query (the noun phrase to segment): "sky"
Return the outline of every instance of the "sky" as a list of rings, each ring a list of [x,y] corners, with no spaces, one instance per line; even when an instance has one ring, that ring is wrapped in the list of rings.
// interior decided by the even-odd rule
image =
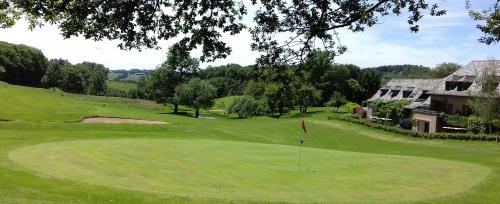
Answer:
[[[448,12],[446,16],[435,17],[425,16],[420,23],[420,32],[412,34],[406,21],[407,16],[388,16],[381,19],[380,23],[364,32],[354,33],[347,31],[340,31],[340,39],[342,44],[348,47],[348,52],[334,59],[334,63],[346,63],[353,64],[363,67],[371,67],[394,64],[413,64],[434,67],[441,62],[455,62],[461,64],[466,64],[473,60],[500,59],[500,43],[493,45],[480,44],[478,40],[483,34],[475,28],[476,23],[469,17],[463,0],[436,0]],[[108,69],[153,69],[164,61],[166,57],[166,49],[176,41],[160,41],[161,49],[146,49],[142,51],[133,50],[129,51],[120,50],[117,46],[119,42],[106,40],[97,42],[79,37],[63,38],[56,26],[47,25],[30,31],[26,22],[21,20],[14,27],[0,30],[0,41],[4,41],[17,44],[23,44],[41,49],[47,58],[61,58],[66,59],[73,63],[88,61],[104,64]],[[243,65],[253,65],[259,54],[250,50],[251,35],[245,31],[235,36],[224,35],[224,40],[233,50],[232,54],[226,58],[206,63],[201,63],[201,67],[221,65],[232,63]],[[471,0],[473,8],[485,8],[492,2],[485,0]],[[199,56],[200,52],[196,49],[191,55]]]

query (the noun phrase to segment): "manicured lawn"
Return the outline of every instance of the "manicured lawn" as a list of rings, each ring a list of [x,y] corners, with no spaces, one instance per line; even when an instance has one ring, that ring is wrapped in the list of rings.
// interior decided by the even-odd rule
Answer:
[[[429,140],[418,139],[402,136],[344,122],[326,120],[327,113],[316,107],[310,111],[320,111],[303,118],[297,116],[278,119],[264,117],[242,120],[218,116],[214,119],[195,119],[190,117],[168,114],[165,108],[106,98],[85,97],[59,93],[48,90],[12,86],[3,84],[0,88],[0,119],[16,120],[12,122],[0,122],[0,203],[231,203],[306,202],[435,203],[499,203],[500,179],[500,143]],[[91,125],[65,121],[77,121],[83,117],[92,115],[126,117],[167,121],[169,125]],[[301,137],[305,138],[302,169],[297,168],[298,144]],[[309,133],[304,136],[299,127],[302,119],[306,121]]]

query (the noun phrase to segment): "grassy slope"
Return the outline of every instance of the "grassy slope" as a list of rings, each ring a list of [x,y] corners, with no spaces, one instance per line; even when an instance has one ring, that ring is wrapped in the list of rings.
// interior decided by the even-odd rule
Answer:
[[[111,203],[166,202],[201,203],[226,202],[219,200],[134,191],[93,185],[67,180],[48,177],[16,165],[7,156],[10,151],[20,147],[48,142],[67,141],[85,139],[143,138],[209,139],[295,145],[301,134],[298,126],[300,118],[275,119],[263,117],[246,120],[233,120],[221,118],[214,120],[203,120],[161,113],[165,110],[150,108],[134,108],[129,105],[112,102],[106,100],[96,101],[77,96],[61,97],[49,91],[2,85],[0,89],[0,118],[36,121],[55,121],[74,120],[89,114],[95,114],[165,120],[173,124],[165,126],[130,125],[87,125],[75,123],[52,122],[48,123],[19,121],[15,122],[0,123],[0,187],[0,203],[30,203],[36,201],[40,203]],[[494,143],[429,140],[409,138],[339,121],[325,121],[325,113],[318,113],[306,118],[309,130],[304,146],[327,149],[371,153],[417,156],[473,163],[488,167],[491,171],[486,180],[466,191],[449,196],[431,200],[435,203],[491,203],[498,202],[497,192],[500,188],[500,144]],[[60,111],[39,112],[41,110],[52,110],[59,107]],[[413,169],[404,169],[402,174]],[[398,167],[398,163],[394,163],[394,168]]]
[[[137,88],[137,84],[129,82],[120,82],[111,80],[107,80],[107,86],[110,88],[118,89],[126,91]]]

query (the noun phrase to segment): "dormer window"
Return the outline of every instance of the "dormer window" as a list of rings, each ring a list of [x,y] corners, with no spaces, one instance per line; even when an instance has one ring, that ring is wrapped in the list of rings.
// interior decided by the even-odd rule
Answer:
[[[392,90],[391,93],[391,98],[393,98],[399,94],[400,90]]]
[[[388,89],[381,89],[380,96],[381,97],[385,95],[388,91]]]
[[[407,98],[411,96],[409,95],[413,92],[414,88],[415,87],[407,87],[403,92],[403,98]]]
[[[418,98],[416,101],[424,101],[428,99],[430,95],[426,93],[429,91],[425,90],[423,91],[422,92],[422,93]]]

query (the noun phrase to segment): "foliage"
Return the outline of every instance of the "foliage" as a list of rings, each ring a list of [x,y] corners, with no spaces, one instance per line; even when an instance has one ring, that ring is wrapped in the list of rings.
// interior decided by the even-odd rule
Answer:
[[[415,79],[428,78],[429,74],[428,73],[432,70],[428,67],[426,67],[419,65],[410,65],[404,64],[406,65],[388,65],[371,68],[369,69],[374,69],[379,72],[382,76],[382,84],[388,83],[387,82],[391,79],[395,78],[410,79]]]
[[[195,109],[195,117],[198,118],[199,114],[200,108],[208,108],[212,106],[214,102],[216,95],[216,90],[208,81],[199,79],[200,78],[193,78],[189,82],[182,84],[175,88],[176,97],[178,97],[180,104],[185,105],[191,107]]]
[[[234,100],[233,103],[231,103],[227,109],[228,114],[237,114],[239,118],[244,118],[253,117],[254,115],[258,115],[266,111],[262,109],[262,106],[259,101],[258,101],[254,98],[250,96],[242,96],[244,97],[239,97]]]
[[[479,30],[484,33],[483,37],[479,38],[479,41],[488,45],[496,43],[500,41],[500,0],[496,0],[496,2],[490,7],[486,9],[480,10],[481,11],[471,9],[471,5],[469,0],[466,0],[466,5],[469,10],[469,14],[474,20],[482,23],[475,25]]]
[[[233,51],[222,39],[223,34],[236,35],[248,26],[253,39],[252,49],[264,54],[258,64],[272,64],[278,60],[294,62],[292,60],[297,58],[301,59],[316,49],[314,42],[321,41],[324,49],[335,51],[335,55],[345,52],[346,48],[337,43],[337,29],[344,28],[353,32],[360,32],[379,23],[382,16],[408,14],[405,20],[409,25],[411,31],[417,32],[419,28],[417,24],[426,13],[433,16],[444,15],[445,11],[439,10],[437,4],[430,4],[425,0],[385,0],[381,1],[361,0],[354,2],[319,0],[295,1],[278,1],[256,0],[245,3],[235,0],[209,2],[201,0],[183,1],[128,1],[124,3],[97,0],[80,1],[26,0],[14,2],[6,8],[18,9],[26,16],[32,27],[45,22],[57,24],[63,36],[68,37],[81,35],[88,39],[99,40],[121,40],[119,47],[123,49],[140,48],[157,48],[160,41],[180,38],[175,45],[187,52],[200,47],[202,52],[201,61],[209,61],[226,57]],[[274,37],[278,33],[289,33],[296,36],[282,42]],[[253,15],[254,22],[245,22],[244,17],[249,13]],[[248,7],[255,7],[256,12],[248,12]]]
[[[47,69],[48,63],[47,59],[40,50],[30,47],[23,45],[17,45],[4,42],[0,42],[0,65],[5,71],[3,75],[3,80],[7,82],[12,84],[28,86],[39,87],[41,86],[41,80],[45,73]]]
[[[335,91],[339,92],[343,95],[347,94],[352,95],[348,93],[348,85],[347,81],[351,78],[349,69],[345,66],[341,65],[337,65],[335,66],[334,66],[325,73],[326,74],[321,77],[321,82],[322,98],[325,100],[330,99]]]
[[[321,91],[312,86],[303,84],[296,92],[296,101],[300,108],[300,113],[307,113],[307,109],[308,107],[318,103],[321,99]]]
[[[264,94],[263,96],[264,100],[267,104],[268,110],[266,111],[272,114],[278,113],[278,117],[281,117],[283,113],[285,113],[289,111],[293,104],[293,95],[289,93],[291,93],[291,87],[286,85],[282,83],[268,83],[265,88]]]
[[[403,118],[405,119],[401,119],[399,122],[399,127],[400,127],[406,130],[411,130],[413,126],[413,124],[412,119],[408,118]]]
[[[265,87],[266,86],[264,82],[253,80],[248,82],[244,90],[244,94],[247,95],[252,96],[256,98],[262,97],[264,95]]]
[[[345,97],[344,95],[343,95],[339,92],[334,92],[330,99],[325,105],[329,107],[333,107],[335,108],[334,111],[337,111],[340,106],[342,106],[348,102]]]
[[[481,117],[484,121],[488,121],[488,132],[492,132],[492,121],[500,118],[500,94],[497,90],[498,85],[500,82],[500,80],[497,75],[496,70],[499,69],[495,66],[494,62],[490,62],[484,70],[480,75],[478,80],[482,90],[479,95],[473,98],[471,105],[474,112],[477,116]]]
[[[61,80],[62,68],[65,66],[71,66],[71,62],[70,64],[67,60],[61,59],[50,59],[48,63],[48,67],[43,77],[41,82],[43,86],[49,88],[60,87],[62,82]]]
[[[460,65],[456,63],[451,62],[447,63],[442,63],[436,66],[437,67],[433,69],[428,72],[429,77],[432,78],[442,78],[446,77],[450,75],[457,70],[461,68],[461,65]]]
[[[450,139],[457,140],[480,141],[493,141],[500,142],[500,136],[496,135],[476,134],[449,133],[436,133],[428,134],[420,133],[416,131],[402,129],[398,127],[380,124],[378,123],[373,123],[369,121],[364,119],[360,119],[357,115],[352,114],[348,114],[340,115],[336,114],[328,117],[329,120],[340,120],[353,123],[367,126],[372,128],[379,129],[386,131],[414,137],[422,138],[427,139]]]
[[[174,104],[174,113],[178,113],[178,100],[176,97],[176,87],[185,82],[190,80],[192,77],[196,76],[199,71],[199,62],[195,59],[190,57],[189,54],[175,46],[169,49],[167,59],[162,65],[152,72],[149,78],[148,83],[145,87],[145,94],[149,96],[152,99],[159,103],[165,104],[169,102]]]
[[[359,94],[363,100],[365,100],[369,98],[374,94],[377,92],[381,85],[382,76],[380,72],[374,69],[362,69],[360,72],[358,80],[357,80],[363,91],[360,95],[358,92],[358,96]]]
[[[311,54],[303,65],[299,66],[298,74],[306,84],[310,84],[316,88],[320,88],[321,80],[325,74],[332,66],[332,60],[331,53],[326,51],[321,51],[317,50],[312,53]]]
[[[94,95],[105,95],[107,87],[106,76],[108,71],[103,65],[95,63],[89,62],[85,62],[74,65],[68,63],[64,63],[64,65],[59,65],[60,72],[52,72],[52,74],[60,74],[60,81],[55,81],[60,84],[58,85],[63,91],[72,93],[76,93]]]
[[[235,64],[228,64],[228,65],[213,67],[209,67],[203,70],[201,70],[199,74],[200,78],[209,80],[213,86],[217,88],[217,96],[222,97],[234,95],[239,95],[243,94],[243,90],[249,81],[256,79],[256,74],[252,66],[245,67]]]
[[[373,115],[377,117],[388,118],[394,120],[392,121],[397,121],[402,118],[405,118],[404,106],[408,105],[411,102],[407,100],[399,100],[389,101],[385,102],[380,100],[376,100],[371,102],[371,104],[373,107]]]

